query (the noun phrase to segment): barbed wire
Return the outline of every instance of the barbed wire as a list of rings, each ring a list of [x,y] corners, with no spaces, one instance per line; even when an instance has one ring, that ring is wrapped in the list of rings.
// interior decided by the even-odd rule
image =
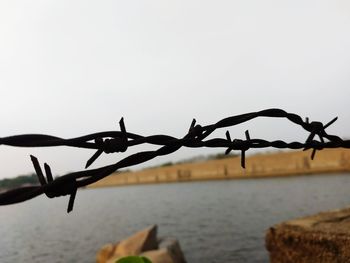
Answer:
[[[316,151],[326,148],[350,148],[350,140],[344,140],[337,136],[328,134],[325,130],[336,121],[337,117],[326,124],[318,121],[310,122],[308,118],[304,119],[296,114],[279,109],[268,109],[260,111],[233,116],[221,120],[214,124],[203,126],[197,124],[194,118],[187,133],[181,138],[177,138],[167,135],[158,135],[144,136],[126,131],[123,117],[119,123],[121,131],[109,131],[90,134],[76,138],[66,139],[49,135],[35,134],[18,135],[0,138],[0,145],[19,147],[46,147],[65,146],[98,150],[86,163],[86,169],[103,153],[125,152],[131,147],[143,144],[152,144],[162,147],[153,151],[144,151],[133,154],[113,164],[98,168],[69,173],[59,177],[53,178],[50,166],[45,162],[44,167],[44,174],[37,158],[31,155],[31,160],[40,183],[40,186],[25,186],[10,190],[0,194],[0,205],[7,205],[22,202],[43,194],[50,198],[70,195],[67,212],[72,211],[77,189],[98,181],[122,168],[128,167],[146,162],[159,156],[168,155],[183,147],[198,148],[202,147],[217,148],[225,148],[228,155],[233,149],[241,152],[241,166],[245,169],[245,152],[253,148],[265,148],[269,147],[307,150],[312,148],[311,159],[314,159]],[[284,118],[310,133],[305,142],[285,142],[281,140],[269,141],[261,139],[251,139],[248,129],[245,133],[245,139],[232,139],[228,130],[225,137],[204,140],[216,130],[235,126],[259,117]],[[315,140],[316,135],[320,140]]]

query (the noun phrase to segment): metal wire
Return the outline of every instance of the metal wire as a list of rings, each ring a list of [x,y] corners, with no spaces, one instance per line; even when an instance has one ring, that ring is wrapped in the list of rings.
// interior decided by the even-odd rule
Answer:
[[[233,150],[241,151],[241,166],[245,169],[245,152],[253,148],[265,148],[269,147],[307,150],[312,149],[311,159],[313,159],[317,150],[321,150],[325,148],[350,148],[350,140],[342,140],[339,136],[329,134],[324,130],[336,121],[337,117],[326,124],[316,121],[309,122],[308,118],[304,119],[296,114],[279,109],[268,109],[260,111],[233,116],[221,120],[214,124],[203,126],[197,124],[194,118],[187,133],[183,138],[177,138],[167,135],[160,135],[144,136],[132,133],[126,131],[123,118],[119,121],[120,131],[110,131],[90,134],[83,136],[69,139],[65,139],[49,135],[35,134],[18,135],[0,138],[0,145],[20,147],[42,147],[65,146],[92,149],[98,150],[86,163],[86,169],[103,153],[125,152],[132,146],[144,144],[151,144],[161,146],[158,150],[150,151],[144,151],[133,154],[113,164],[99,168],[69,173],[54,179],[49,164],[44,164],[45,176],[36,157],[30,156],[41,186],[19,187],[0,194],[0,205],[7,205],[22,202],[43,194],[50,198],[70,195],[67,212],[72,211],[77,189],[93,183],[115,172],[119,169],[146,162],[156,157],[173,153],[182,147],[199,148],[199,147],[222,148],[226,149],[226,155]],[[245,139],[231,139],[230,133],[226,131],[226,138],[216,138],[204,140],[216,130],[237,125],[259,117],[284,118],[310,133],[305,142],[292,142],[288,143],[281,140],[270,141],[250,138],[249,130],[245,132]],[[316,135],[320,140],[315,140]]]

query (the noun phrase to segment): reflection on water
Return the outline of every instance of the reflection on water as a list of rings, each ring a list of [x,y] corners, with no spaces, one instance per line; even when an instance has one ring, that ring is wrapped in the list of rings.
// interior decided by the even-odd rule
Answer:
[[[96,252],[103,244],[116,241],[151,224],[159,224],[160,235],[172,235],[179,239],[189,263],[209,262],[268,262],[268,256],[264,247],[264,234],[266,229],[273,224],[289,219],[314,213],[324,210],[348,206],[350,202],[350,175],[322,175],[312,176],[250,180],[241,180],[132,186],[78,191],[75,208],[71,214],[65,214],[68,198],[48,199],[42,197],[20,204],[12,206],[0,207],[0,263],[21,262],[94,262]]]

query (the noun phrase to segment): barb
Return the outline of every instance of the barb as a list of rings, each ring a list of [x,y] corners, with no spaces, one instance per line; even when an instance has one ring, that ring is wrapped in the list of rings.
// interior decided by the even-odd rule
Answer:
[[[146,162],[156,157],[170,154],[183,147],[198,148],[202,147],[223,148],[227,154],[234,150],[241,151],[241,166],[245,169],[245,155],[248,150],[254,148],[265,148],[269,147],[307,150],[312,149],[311,159],[314,159],[316,151],[326,148],[350,148],[350,140],[342,140],[339,136],[329,134],[324,130],[337,121],[336,117],[325,125],[318,121],[309,122],[308,118],[304,120],[299,115],[279,109],[268,109],[260,111],[233,116],[221,120],[214,124],[203,126],[197,124],[194,118],[187,133],[181,138],[177,138],[167,135],[158,135],[144,136],[128,132],[126,130],[123,117],[119,123],[120,131],[111,131],[95,133],[75,138],[67,139],[49,135],[35,134],[18,135],[0,138],[0,145],[19,147],[46,147],[65,146],[92,149],[96,150],[95,154],[86,162],[86,169],[104,153],[126,152],[130,147],[143,144],[151,144],[161,146],[156,150],[139,152],[131,155],[113,164],[99,168],[69,173],[54,179],[49,164],[44,164],[45,176],[36,157],[30,156],[41,186],[20,187],[0,194],[0,206],[22,202],[43,194],[50,198],[70,195],[67,212],[72,211],[77,189],[93,183],[113,173],[119,169]],[[260,139],[251,139],[248,129],[245,133],[245,139],[232,139],[228,130],[225,138],[218,138],[206,139],[216,130],[238,125],[259,117],[283,118],[299,126],[309,134],[305,142],[285,142],[281,140],[271,141]],[[319,141],[314,139],[317,134]]]
[[[87,161],[85,168],[88,168],[103,152],[108,153],[120,152],[124,152],[127,150],[128,146],[128,140],[127,133],[125,127],[123,118],[121,118],[120,122],[119,122],[122,135],[121,137],[115,137],[112,139],[107,139],[103,140],[103,138],[97,138],[95,139],[95,143],[98,148],[97,152]]]

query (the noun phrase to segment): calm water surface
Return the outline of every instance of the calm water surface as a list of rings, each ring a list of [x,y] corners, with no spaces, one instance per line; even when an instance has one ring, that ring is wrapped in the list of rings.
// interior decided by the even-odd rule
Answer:
[[[189,263],[244,262],[268,262],[268,256],[264,247],[264,233],[269,226],[282,221],[326,210],[349,206],[350,202],[350,175],[328,175],[252,180],[241,180],[132,186],[78,191],[75,207],[71,214],[65,214],[68,198],[50,199],[40,197],[19,205],[0,207],[0,263],[25,262],[94,262],[96,252],[103,244],[116,241],[152,224],[159,224],[159,236],[174,236],[179,239]]]

